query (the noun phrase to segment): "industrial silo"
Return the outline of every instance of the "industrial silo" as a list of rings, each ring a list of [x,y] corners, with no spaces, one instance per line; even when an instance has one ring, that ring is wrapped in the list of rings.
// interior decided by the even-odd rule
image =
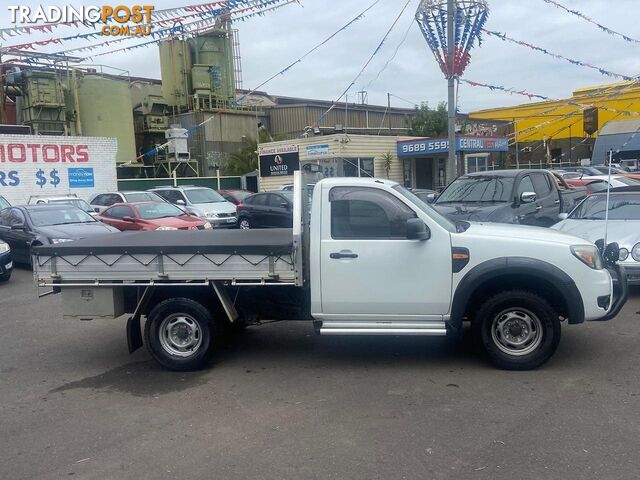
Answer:
[[[161,41],[159,46],[162,86],[162,93],[169,107],[174,107],[177,111],[186,110],[189,103],[188,98],[191,92],[191,74],[192,62],[190,50],[187,41],[175,38]]]
[[[117,163],[132,162],[136,157],[134,126],[128,81],[103,77],[98,75],[86,74],[77,79],[77,112],[81,129],[81,136],[115,137],[118,142]]]

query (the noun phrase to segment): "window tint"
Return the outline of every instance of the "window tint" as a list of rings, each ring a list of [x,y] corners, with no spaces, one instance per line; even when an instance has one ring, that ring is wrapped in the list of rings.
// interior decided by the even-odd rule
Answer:
[[[408,219],[417,217],[416,213],[397,198],[386,192],[377,189],[362,187],[335,187],[330,191],[331,213],[331,234],[333,239],[406,239],[406,223]]]
[[[10,208],[6,208],[0,211],[0,225],[6,227],[10,226],[10,220],[9,222],[10,214]]]
[[[255,206],[265,206],[267,203],[268,199],[268,195],[266,194],[259,194],[252,197],[251,196],[252,199],[251,204]]]
[[[534,192],[535,194],[535,190],[533,184],[529,175],[526,176],[521,179],[518,190],[518,199],[523,193],[528,192]]]
[[[286,199],[283,196],[275,194],[271,194],[270,196],[269,194],[268,205],[271,207],[281,208],[281,204],[284,203],[288,203]]]
[[[92,202],[93,205],[104,206],[106,205],[106,200],[108,196],[109,195],[102,194],[95,197]]]
[[[112,218],[121,219],[126,216],[134,217],[133,211],[130,207],[126,206],[117,206],[109,209],[103,214],[106,216]]]
[[[109,206],[113,205],[117,203],[120,203],[124,201],[119,194],[107,194],[109,195],[105,195],[105,198],[103,202],[103,206]]]
[[[10,205],[6,199],[4,199],[1,195],[0,197],[0,209],[6,208],[10,206]]]
[[[544,174],[533,174],[532,179],[536,195],[537,194],[538,198],[546,197],[551,193],[552,189],[549,180],[548,176]]]

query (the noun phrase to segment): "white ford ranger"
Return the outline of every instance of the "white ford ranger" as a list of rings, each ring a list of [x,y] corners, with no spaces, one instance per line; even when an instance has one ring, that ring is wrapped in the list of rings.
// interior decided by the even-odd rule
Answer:
[[[185,370],[203,367],[215,349],[222,330],[240,328],[261,318],[272,320],[309,319],[320,335],[442,335],[459,332],[468,321],[475,337],[495,366],[510,369],[532,369],[551,358],[560,340],[561,324],[612,319],[620,310],[628,297],[624,270],[616,264],[617,246],[612,244],[602,253],[594,244],[556,231],[534,227],[463,222],[452,223],[400,185],[386,180],[345,178],[321,180],[315,185],[309,213],[307,185],[314,182],[297,171],[294,177],[293,229],[173,232],[134,232],[35,248],[33,263],[37,285],[51,293],[62,293],[64,317],[78,319],[117,318],[128,313],[127,332],[130,352],[145,344],[153,358],[168,369]],[[146,317],[143,340],[140,318]]]

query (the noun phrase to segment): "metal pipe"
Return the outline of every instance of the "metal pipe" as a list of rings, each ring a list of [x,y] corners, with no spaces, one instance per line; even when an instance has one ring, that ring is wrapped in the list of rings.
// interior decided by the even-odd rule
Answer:
[[[455,58],[454,43],[454,31],[456,0],[447,0],[447,54],[449,67],[448,84],[448,134],[449,144],[448,165],[449,163],[448,173],[449,183],[453,181],[457,175],[457,163],[456,146],[455,123],[456,114],[455,95],[455,85],[454,62]]]

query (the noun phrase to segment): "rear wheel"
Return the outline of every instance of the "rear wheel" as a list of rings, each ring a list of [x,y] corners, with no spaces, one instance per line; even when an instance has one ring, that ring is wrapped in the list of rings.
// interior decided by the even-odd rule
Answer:
[[[11,272],[9,272],[3,275],[0,275],[0,283],[3,283],[9,281],[11,277]]]
[[[512,370],[524,370],[533,369],[545,363],[555,352],[559,343],[561,332],[560,321],[557,313],[545,299],[531,292],[514,290],[502,292],[488,299],[480,306],[473,324],[474,337],[483,348],[492,363],[500,368]]]
[[[238,221],[238,225],[240,229],[252,229],[251,224],[248,218],[246,217],[241,217]]]
[[[167,299],[160,303],[149,313],[145,327],[145,341],[148,351],[159,364],[168,369],[178,371],[187,371],[202,368],[208,361],[213,351],[214,321],[208,309],[196,301],[186,298]]]

